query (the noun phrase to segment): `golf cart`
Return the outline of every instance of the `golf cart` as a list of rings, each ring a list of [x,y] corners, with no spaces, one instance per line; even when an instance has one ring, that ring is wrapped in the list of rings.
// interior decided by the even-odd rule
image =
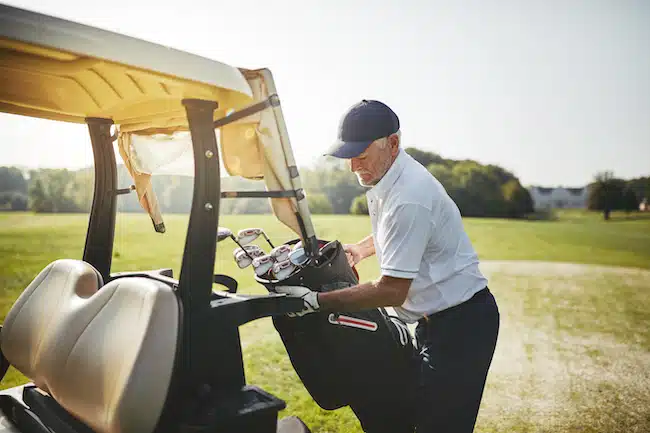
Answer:
[[[316,402],[326,410],[350,405],[368,432],[402,414],[409,405],[412,345],[406,329],[380,309],[352,314],[318,313],[299,317],[302,301],[273,292],[277,284],[300,284],[320,290],[334,290],[357,283],[358,277],[347,263],[339,241],[323,241],[316,236],[290,144],[271,71],[241,69],[137,39],[0,4],[0,108],[3,112],[88,125],[94,158],[94,193],[82,259],[62,258],[46,265],[17,299],[0,329],[3,376],[10,364],[30,379],[31,383],[0,392],[0,432],[113,433],[212,432],[246,433],[303,432],[309,429],[295,416],[278,421],[278,412],[287,406],[284,401],[245,380],[239,331],[241,325],[263,317],[272,317],[297,373]],[[170,269],[111,272],[117,204],[120,195],[135,193],[157,232],[165,233],[165,224],[151,181],[158,169],[171,164],[190,170],[195,182],[180,273],[177,280]],[[294,231],[297,237],[274,247],[274,255],[265,260],[245,243],[264,232],[258,229],[235,234],[219,225],[220,198],[267,198],[277,219]],[[267,295],[242,294],[234,277],[213,274],[217,244],[229,238],[240,244],[235,259],[242,268],[254,263],[256,280],[269,290]],[[263,191],[221,191],[220,160],[229,175],[264,181]],[[118,185],[114,143],[134,185]]]

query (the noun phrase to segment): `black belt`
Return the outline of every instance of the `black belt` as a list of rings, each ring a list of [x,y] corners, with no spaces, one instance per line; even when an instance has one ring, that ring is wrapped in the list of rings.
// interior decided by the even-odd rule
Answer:
[[[418,320],[418,324],[423,326],[427,324],[430,320],[434,319],[438,319],[446,315],[467,304],[479,301],[481,298],[489,293],[489,289],[486,285],[486,287],[482,289],[477,292],[469,299],[459,304],[449,308],[433,313]]]

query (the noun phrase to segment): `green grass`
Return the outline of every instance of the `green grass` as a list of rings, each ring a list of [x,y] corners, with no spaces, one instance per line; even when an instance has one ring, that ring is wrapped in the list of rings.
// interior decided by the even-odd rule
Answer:
[[[538,260],[639,267],[650,268],[650,214],[638,214],[629,217],[622,213],[615,213],[612,220],[605,222],[600,214],[568,211],[559,214],[560,221],[521,221],[490,219],[467,219],[465,226],[481,258],[485,260]]]
[[[501,333],[477,425],[476,432],[619,432],[650,432],[650,281],[650,251],[650,216],[614,214],[613,220],[605,223],[600,215],[581,212],[563,212],[558,221],[516,221],[493,219],[465,219],[466,228],[479,253],[502,312]],[[42,268],[57,258],[81,258],[87,223],[87,215],[44,215],[0,213],[0,314],[3,318],[16,298]],[[351,410],[323,411],[313,402],[293,371],[279,338],[267,318],[242,326],[242,339],[247,380],[286,400],[288,408],[280,415],[297,414],[316,432],[361,432]],[[154,233],[150,220],[143,214],[119,215],[112,271],[138,270],[171,267],[178,277],[187,221],[186,216],[166,215],[167,234]],[[314,222],[319,238],[355,242],[370,232],[369,219],[361,216],[315,216]],[[238,270],[231,257],[234,244],[228,240],[218,245],[215,271],[236,277],[243,293],[264,293],[263,288],[255,283],[250,269]],[[276,243],[296,237],[271,216],[222,216],[219,224],[235,230],[260,225]],[[378,275],[376,259],[370,258],[358,267],[363,280]],[[25,382],[25,378],[12,369],[2,382],[2,388]],[[564,265],[560,262],[604,265],[608,267]]]

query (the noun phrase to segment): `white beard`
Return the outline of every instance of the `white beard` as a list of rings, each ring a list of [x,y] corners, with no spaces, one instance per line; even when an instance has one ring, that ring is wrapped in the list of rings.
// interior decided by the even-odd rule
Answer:
[[[358,183],[362,186],[367,188],[371,188],[376,185],[377,182],[367,183],[366,183],[363,181],[361,176],[356,173],[355,174],[357,177]]]

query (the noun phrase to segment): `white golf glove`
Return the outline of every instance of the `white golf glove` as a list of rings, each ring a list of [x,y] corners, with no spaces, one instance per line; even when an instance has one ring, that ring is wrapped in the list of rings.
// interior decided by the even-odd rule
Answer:
[[[302,311],[295,313],[288,313],[288,317],[300,317],[318,310],[320,306],[318,302],[318,293],[302,286],[276,286],[275,289],[277,293],[284,293],[291,297],[302,298],[304,306]]]

